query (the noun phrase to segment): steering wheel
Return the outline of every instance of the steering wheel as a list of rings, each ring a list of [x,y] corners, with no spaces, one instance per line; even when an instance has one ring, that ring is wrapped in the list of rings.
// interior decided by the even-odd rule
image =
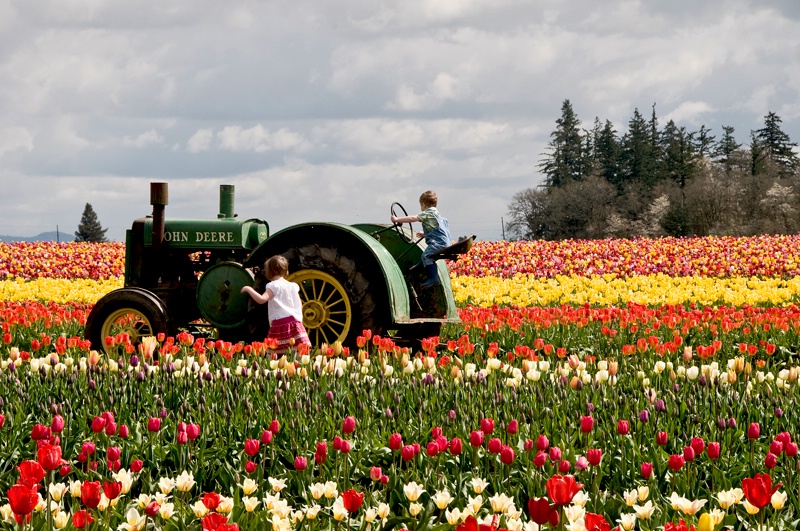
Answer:
[[[398,235],[404,240],[409,242],[413,241],[415,236],[415,232],[413,226],[411,222],[407,222],[407,224],[411,234],[410,239],[403,230],[403,223],[395,223],[394,228]],[[390,211],[391,215],[395,217],[404,217],[408,216],[407,212],[403,206],[399,202],[395,202],[391,204]],[[402,216],[398,214],[397,210],[398,211],[402,212]]]

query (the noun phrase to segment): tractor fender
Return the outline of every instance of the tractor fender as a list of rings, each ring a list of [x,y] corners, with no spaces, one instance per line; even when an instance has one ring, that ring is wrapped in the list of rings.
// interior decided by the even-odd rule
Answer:
[[[395,259],[385,247],[373,237],[364,231],[346,224],[326,222],[312,222],[290,226],[275,233],[253,250],[243,264],[245,268],[262,267],[267,259],[277,254],[286,254],[298,245],[313,242],[325,253],[333,252],[353,260],[358,271],[368,272],[373,278],[378,272],[382,281],[368,287],[379,299],[388,301],[390,322],[404,322],[410,319],[410,307],[408,287],[402,272]]]

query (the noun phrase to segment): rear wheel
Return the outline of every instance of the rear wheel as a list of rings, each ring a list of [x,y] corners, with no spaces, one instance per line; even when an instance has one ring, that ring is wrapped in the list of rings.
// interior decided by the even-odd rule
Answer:
[[[172,330],[172,324],[165,305],[157,296],[146,290],[135,288],[123,288],[114,291],[101,298],[95,305],[87,318],[85,330],[85,337],[90,340],[93,348],[97,350],[106,351],[105,338],[109,336],[113,337],[123,333],[128,335],[132,344],[138,345],[144,337],[155,336],[160,332],[171,336]]]
[[[312,344],[317,345],[324,343],[330,344],[336,341],[346,341],[353,322],[353,312],[347,292],[340,282],[333,275],[320,271],[308,269],[296,272],[288,276],[287,280],[297,283],[300,287],[299,295],[303,303],[303,323]]]

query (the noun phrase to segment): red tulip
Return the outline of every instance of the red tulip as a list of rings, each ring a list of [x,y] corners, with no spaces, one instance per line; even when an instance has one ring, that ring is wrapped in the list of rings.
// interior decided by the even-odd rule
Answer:
[[[211,511],[215,510],[218,506],[221,500],[220,494],[213,492],[209,492],[204,494],[201,500],[203,504],[207,509]]]
[[[775,455],[779,455],[783,452],[784,448],[784,443],[779,440],[776,439],[771,442],[769,448],[769,452],[775,454]]]
[[[18,483],[31,487],[37,484],[45,478],[46,472],[42,466],[37,461],[25,460],[17,467],[19,471],[20,475]]]
[[[663,431],[658,431],[656,437],[656,442],[659,446],[663,446],[667,444],[668,440],[668,435],[667,433]]]
[[[160,431],[161,427],[161,419],[158,417],[149,418],[147,425],[148,432],[153,433]]]
[[[154,517],[159,514],[160,508],[160,504],[155,501],[151,501],[145,508],[145,514],[150,517]]]
[[[699,437],[693,437],[690,444],[695,453],[695,456],[701,456],[705,449],[705,444],[703,439]]]
[[[256,468],[258,468],[258,465],[252,461],[249,461],[244,464],[244,470],[249,474],[251,474],[256,471]]]
[[[566,505],[570,503],[574,497],[584,486],[576,482],[573,476],[569,475],[563,476],[559,475],[555,475],[546,481],[546,490],[551,501],[556,505]]]
[[[794,442],[791,442],[786,445],[785,452],[788,457],[794,457],[798,455],[798,444]]]
[[[95,417],[92,421],[91,426],[91,430],[95,433],[99,433],[104,431],[107,421],[104,417]],[[150,430],[153,431],[158,431],[156,430]]]
[[[435,457],[439,452],[439,445],[434,441],[430,441],[432,442],[429,442],[426,448],[426,453],[428,457]]]
[[[567,460],[564,459],[559,462],[558,469],[559,473],[563,475],[567,474],[570,470],[571,466],[571,463]]]
[[[641,465],[641,473],[644,479],[649,479],[651,476],[653,471],[653,467],[652,463],[648,462],[643,462]]]
[[[548,458],[548,455],[544,452],[539,450],[533,460],[534,465],[541,468],[545,465]]]
[[[582,433],[587,434],[591,432],[593,428],[594,422],[593,417],[589,416],[582,416],[580,420],[580,429]]]
[[[560,448],[558,447],[551,447],[549,450],[549,456],[550,460],[554,462],[556,461],[560,461],[562,457],[562,452]]]
[[[684,456],[682,455],[673,454],[669,457],[668,464],[669,468],[674,471],[678,471],[683,467],[684,463]]]
[[[38,448],[37,456],[38,462],[45,471],[50,471],[55,470],[61,466],[62,462],[62,450],[60,446],[54,446],[49,444],[45,444]]]
[[[757,473],[754,477],[742,479],[742,489],[746,498],[750,504],[760,509],[765,507],[769,504],[773,493],[783,484],[779,484],[772,488],[772,480],[769,474],[763,474]]]
[[[479,430],[475,431],[475,430],[470,433],[470,442],[471,446],[476,448],[482,446],[484,439],[484,432]]]
[[[463,450],[463,444],[461,439],[457,437],[450,440],[449,446],[449,450],[451,454],[456,455],[460,455]]]
[[[112,419],[111,421],[107,421],[107,423],[105,429],[105,434],[108,436],[113,436],[117,431],[117,425]]]
[[[269,426],[269,431],[270,431],[275,435],[277,435],[281,429],[280,424],[278,420],[272,420]]]
[[[346,510],[350,513],[354,513],[358,511],[362,505],[365,495],[363,492],[357,492],[353,488],[342,493],[343,504]]]
[[[771,452],[766,454],[764,462],[766,468],[771,470],[775,468],[776,465],[777,467],[777,456]]]
[[[33,512],[39,500],[37,492],[37,488],[24,485],[25,484],[18,484],[10,486],[8,493],[8,500],[13,512],[18,515],[27,515]]]
[[[294,458],[294,469],[301,473],[308,465],[308,460],[304,457],[302,455],[298,455],[298,456]]]
[[[327,457],[327,443],[323,441],[317,443],[315,454],[315,461],[319,464],[324,463]]]
[[[261,439],[261,443],[265,445],[269,445],[272,442],[274,435],[270,430],[263,430],[262,432]]]
[[[398,433],[393,433],[389,439],[389,448],[393,451],[399,450],[403,447],[403,443],[402,436]]]
[[[56,415],[52,418],[51,425],[51,431],[55,433],[60,433],[64,430],[65,422],[61,415]]]
[[[628,434],[630,429],[630,425],[628,421],[626,420],[619,420],[617,426],[617,430],[619,435],[626,435]]]
[[[187,436],[189,440],[195,440],[199,437],[200,433],[200,424],[188,424],[186,430]]]
[[[515,419],[510,421],[507,427],[507,432],[512,435],[517,433],[519,425],[518,421]]]
[[[129,428],[126,424],[122,424],[119,428],[119,436],[124,439],[128,438],[129,436]]]
[[[244,450],[245,454],[251,457],[255,456],[258,452],[260,447],[260,442],[256,439],[249,439],[245,441]]]
[[[605,519],[602,515],[593,513],[586,512],[584,519],[584,526],[586,529],[586,531],[610,531],[610,525]]]
[[[177,437],[176,437],[178,445],[184,445],[188,443],[188,435],[186,431],[181,431],[177,433]]]
[[[345,454],[349,454],[351,450],[352,446],[350,441],[348,440],[342,440],[341,443],[340,447],[340,451]]]
[[[103,493],[101,485],[99,481],[84,481],[80,489],[82,502],[88,509],[95,509],[99,504]]]
[[[494,430],[495,427],[494,420],[489,418],[483,418],[480,423],[481,431],[485,434],[491,434]]]
[[[342,426],[342,433],[349,434],[354,432],[356,425],[356,421],[353,416],[349,416],[344,419]]]
[[[35,424],[31,432],[31,440],[40,440],[49,439],[50,435],[50,428],[47,427],[41,424]]]
[[[227,518],[221,514],[217,513],[208,513],[201,521],[201,529],[204,531],[215,531],[221,526],[227,524]]]
[[[116,446],[112,446],[107,448],[107,457],[109,461],[116,461],[120,459],[121,451],[120,447]]]
[[[0,414],[0,428],[1,430],[3,426],[5,421],[5,416],[2,414]]]
[[[115,482],[103,481],[103,492],[108,499],[112,500],[116,498],[120,495],[122,488],[122,482]]]
[[[341,450],[342,443],[343,439],[339,436],[335,436],[332,445],[334,450],[339,451]]]
[[[544,435],[539,435],[536,441],[536,447],[538,451],[542,452],[548,449],[549,445],[549,443],[548,438]]]
[[[143,467],[143,463],[142,460],[133,460],[130,465],[130,469],[132,473],[137,473],[141,471]]]
[[[414,449],[413,445],[405,445],[401,450],[401,456],[404,461],[410,461],[415,457],[416,453]]]
[[[557,514],[556,510],[551,505],[547,498],[543,497],[542,498],[534,499],[533,498],[528,501],[528,508],[531,520],[540,526],[550,522],[553,514]]]
[[[504,445],[500,452],[500,458],[502,463],[509,465],[513,463],[515,456],[515,452],[510,446]]]
[[[598,466],[602,459],[602,450],[598,449],[591,449],[587,451],[587,459],[589,463],[593,466]]]
[[[524,447],[524,451],[531,451],[534,447],[534,441],[531,439],[526,439],[523,446]]]
[[[487,447],[488,451],[493,454],[497,454],[501,452],[502,446],[502,441],[498,438],[493,438],[489,440]]]
[[[73,514],[72,521],[73,526],[78,529],[82,529],[86,527],[94,521],[94,520],[90,513],[84,509],[82,509],[77,511]]]
[[[441,427],[437,426],[431,429],[431,436],[434,440],[443,435],[443,431]]]
[[[692,462],[695,458],[695,451],[692,446],[685,446],[683,452],[683,458],[685,462]]]
[[[87,455],[85,456],[90,456],[94,454],[96,450],[96,444],[90,441],[86,441],[81,444],[83,445],[82,446],[81,453]]]
[[[752,440],[760,438],[760,425],[756,422],[751,422],[748,428],[747,437]]]
[[[71,471],[71,466],[69,465],[62,465],[59,469],[59,474],[62,478],[63,477],[67,476]]]
[[[719,442],[711,442],[708,444],[707,453],[709,459],[714,460],[718,459],[720,457],[721,447]]]

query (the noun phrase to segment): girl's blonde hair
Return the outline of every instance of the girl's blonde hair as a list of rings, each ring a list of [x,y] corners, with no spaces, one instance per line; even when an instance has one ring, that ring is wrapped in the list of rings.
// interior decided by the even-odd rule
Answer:
[[[285,277],[288,273],[288,261],[281,255],[274,255],[265,262],[264,268],[268,279],[279,277]]]

